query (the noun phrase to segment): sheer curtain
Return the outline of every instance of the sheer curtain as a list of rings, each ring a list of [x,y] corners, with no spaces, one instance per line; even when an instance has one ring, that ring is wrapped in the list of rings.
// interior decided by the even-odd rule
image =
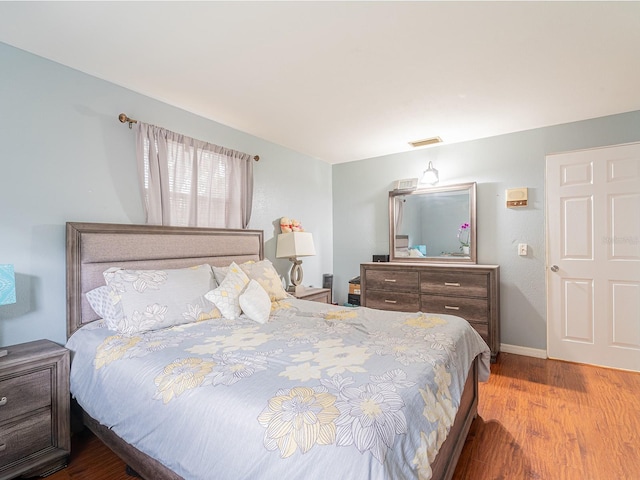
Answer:
[[[136,126],[137,154],[138,171],[148,224],[180,226],[230,228],[247,228],[251,216],[253,189],[253,159],[251,155],[222,147],[181,135],[156,126],[138,122]]]

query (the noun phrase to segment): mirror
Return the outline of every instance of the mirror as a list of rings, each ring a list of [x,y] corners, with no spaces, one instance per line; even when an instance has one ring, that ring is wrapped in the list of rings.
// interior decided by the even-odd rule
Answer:
[[[472,183],[424,188],[411,191],[400,191],[396,190],[389,192],[390,246],[390,261],[403,262],[423,262],[442,263],[447,262],[476,263],[476,182]]]

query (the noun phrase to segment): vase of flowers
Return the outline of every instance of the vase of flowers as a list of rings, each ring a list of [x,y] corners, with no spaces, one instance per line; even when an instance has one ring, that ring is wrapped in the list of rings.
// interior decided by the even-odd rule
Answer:
[[[460,250],[464,255],[469,255],[470,241],[470,227],[469,223],[465,222],[465,223],[461,224],[458,231],[457,237],[460,243]]]

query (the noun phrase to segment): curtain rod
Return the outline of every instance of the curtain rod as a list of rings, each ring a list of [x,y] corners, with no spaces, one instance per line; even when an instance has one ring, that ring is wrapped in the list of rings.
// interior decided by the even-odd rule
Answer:
[[[118,116],[119,121],[122,123],[128,123],[130,129],[132,128],[132,124],[139,122],[138,121],[129,117],[126,114],[122,113]],[[260,157],[256,154],[253,158],[256,162],[260,160]]]

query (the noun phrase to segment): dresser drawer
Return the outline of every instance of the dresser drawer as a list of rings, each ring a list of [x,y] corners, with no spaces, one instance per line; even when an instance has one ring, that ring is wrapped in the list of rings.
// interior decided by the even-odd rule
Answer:
[[[0,406],[0,423],[7,420],[18,416],[50,405],[52,392],[51,379],[51,373],[50,369],[46,368],[16,377],[11,377],[0,380],[0,399],[3,399]]]
[[[405,293],[386,291],[378,291],[367,288],[366,295],[366,307],[384,310],[411,312],[416,312],[420,310],[420,298],[419,294]]]
[[[478,332],[484,341],[488,344],[489,344],[489,338],[490,338],[488,325],[487,323],[469,322],[472,327]]]
[[[25,418],[19,422],[2,426],[0,433],[0,465],[8,465],[16,461],[47,448],[52,446],[52,429],[51,412],[47,409]]]
[[[397,291],[415,293],[419,292],[419,273],[416,271],[388,270],[366,270],[366,285],[367,291],[374,290]]]
[[[488,324],[488,302],[484,299],[458,297],[435,295],[423,295],[421,297],[421,311],[428,313],[438,313],[449,314],[459,316],[470,322],[476,322],[482,324]]]
[[[487,298],[488,294],[489,276],[486,274],[482,274],[447,272],[423,272],[420,272],[420,288],[422,293],[430,293],[442,295],[460,295],[483,298]]]

